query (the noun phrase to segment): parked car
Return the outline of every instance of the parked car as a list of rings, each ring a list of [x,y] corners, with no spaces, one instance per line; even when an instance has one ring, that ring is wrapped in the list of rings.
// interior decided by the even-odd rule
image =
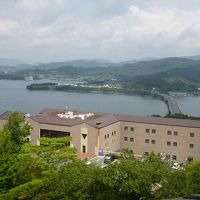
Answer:
[[[107,164],[113,162],[115,159],[116,158],[114,154],[108,154],[110,155],[106,155],[104,159],[104,163]]]
[[[179,163],[174,163],[172,167],[172,169],[179,169],[180,167]]]

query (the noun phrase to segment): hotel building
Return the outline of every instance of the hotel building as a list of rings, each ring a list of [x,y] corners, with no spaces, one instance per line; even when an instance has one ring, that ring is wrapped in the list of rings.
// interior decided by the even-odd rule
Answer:
[[[38,114],[33,116],[26,116],[26,120],[31,124],[33,129],[29,138],[28,139],[34,144],[39,144],[40,138],[45,136],[50,137],[57,137],[70,136],[72,139],[70,145],[77,148],[78,153],[98,155],[99,152],[112,152],[119,151],[125,148],[127,148],[134,152],[135,155],[142,155],[147,154],[153,151],[162,154],[162,156],[175,162],[184,163],[191,160],[200,160],[200,120],[191,120],[175,119],[156,117],[151,117],[128,115],[104,113],[92,113],[76,111],[72,111],[59,109],[45,109]],[[10,114],[9,112],[4,112],[0,117],[0,127],[3,127],[7,120]]]

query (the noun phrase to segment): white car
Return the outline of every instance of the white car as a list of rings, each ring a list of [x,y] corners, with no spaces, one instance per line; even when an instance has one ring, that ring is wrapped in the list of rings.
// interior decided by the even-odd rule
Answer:
[[[180,167],[179,163],[174,163],[172,167],[172,169],[179,169]]]

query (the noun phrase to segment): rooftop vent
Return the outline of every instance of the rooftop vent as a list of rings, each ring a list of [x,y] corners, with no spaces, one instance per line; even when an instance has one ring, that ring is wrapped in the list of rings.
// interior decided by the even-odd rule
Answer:
[[[75,114],[71,111],[67,111],[69,112],[61,113],[62,114],[57,114],[57,116],[59,116],[61,118],[72,119],[79,118],[83,120],[89,117],[95,116],[94,115],[94,113],[89,113],[79,114]]]
[[[101,128],[102,126],[102,122],[97,122],[96,125],[97,128]]]

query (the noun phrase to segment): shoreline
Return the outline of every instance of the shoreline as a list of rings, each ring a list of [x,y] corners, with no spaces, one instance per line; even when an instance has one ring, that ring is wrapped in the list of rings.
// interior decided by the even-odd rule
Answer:
[[[60,85],[56,83],[40,83],[38,84],[33,84],[26,86],[26,89],[30,91],[60,91],[67,92],[86,93],[90,93],[109,94],[118,94],[132,96],[139,96],[147,98],[157,99],[160,100],[166,104],[167,110],[167,115],[174,114],[170,109],[169,102],[164,99],[161,93],[154,93],[147,91],[131,90],[129,89],[127,90],[123,88],[116,88],[90,87],[84,87],[69,85]]]

